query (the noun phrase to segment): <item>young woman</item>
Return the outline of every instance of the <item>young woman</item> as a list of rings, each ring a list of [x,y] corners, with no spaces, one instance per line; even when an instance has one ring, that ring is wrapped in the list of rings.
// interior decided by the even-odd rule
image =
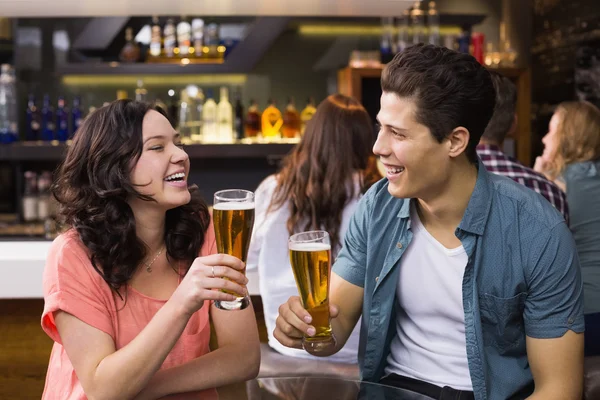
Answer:
[[[562,103],[557,108],[549,124],[549,130],[543,141],[545,148],[543,154],[536,159],[535,169],[557,183],[566,193],[570,211],[571,227],[580,261],[584,287],[584,307],[586,327],[585,338],[585,355],[600,355],[600,175],[600,110],[591,103],[580,101]]]
[[[252,307],[239,311],[221,311],[210,304],[215,300],[232,300],[233,296],[214,289],[228,289],[238,293],[245,292],[247,280],[241,271],[245,267],[239,259],[217,253],[210,215],[195,186],[188,186],[190,163],[177,134],[162,111],[140,102],[120,99],[90,115],[79,129],[60,169],[54,193],[61,206],[60,215],[69,229],[55,240],[49,253],[43,279],[45,304],[41,326],[55,342],[50,359],[43,399],[155,399],[177,393],[186,393],[180,399],[217,399],[216,387],[253,378],[257,374],[260,361],[259,339]],[[209,351],[210,319],[217,337],[218,349]]]
[[[333,259],[340,249],[343,237],[359,198],[376,181],[380,179],[371,150],[374,139],[373,124],[367,112],[357,100],[339,94],[329,96],[319,105],[315,114],[307,126],[302,140],[284,161],[282,171],[263,180],[255,193],[256,207],[255,226],[248,257],[248,268],[258,268],[261,294],[270,346],[282,354],[295,357],[314,358],[308,353],[282,346],[273,336],[279,305],[298,293],[289,259],[288,239],[291,234],[302,231],[323,229],[330,233]],[[328,359],[332,361],[356,364],[359,335],[358,324],[343,350]]]

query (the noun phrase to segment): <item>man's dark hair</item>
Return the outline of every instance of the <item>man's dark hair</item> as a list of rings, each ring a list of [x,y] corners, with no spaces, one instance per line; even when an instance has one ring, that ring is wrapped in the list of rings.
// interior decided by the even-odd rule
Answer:
[[[501,144],[512,127],[514,122],[517,98],[517,89],[510,79],[494,71],[490,71],[496,94],[496,106],[492,117],[482,137],[494,143]]]
[[[470,134],[466,155],[471,162],[477,162],[476,147],[494,111],[495,93],[490,73],[470,55],[461,53],[440,46],[418,44],[410,47],[399,53],[387,65],[382,73],[381,84],[383,91],[394,93],[400,97],[413,99],[416,103],[417,109],[415,117],[417,121],[429,128],[432,134],[440,143],[456,128],[461,126],[467,129]]]

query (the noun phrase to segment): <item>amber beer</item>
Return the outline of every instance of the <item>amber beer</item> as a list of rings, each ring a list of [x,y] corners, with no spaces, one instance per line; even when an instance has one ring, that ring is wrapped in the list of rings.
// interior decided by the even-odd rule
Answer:
[[[291,264],[301,300],[304,307],[312,317],[311,325],[315,327],[316,332],[315,336],[303,338],[303,346],[308,353],[318,354],[335,344],[330,324],[329,305],[329,284],[331,261],[331,247],[327,239],[327,243],[316,241],[303,241],[297,238],[299,234],[291,237],[289,245]],[[293,241],[295,236],[298,240]]]
[[[213,219],[217,249],[218,253],[231,255],[241,260],[245,263],[247,259],[247,255],[253,227],[255,211],[254,196],[252,192],[241,190],[227,190],[215,193],[215,201],[213,207]],[[238,293],[225,291],[238,297],[233,301],[215,301],[216,307],[228,310],[242,309],[247,307],[250,303],[249,297]]]

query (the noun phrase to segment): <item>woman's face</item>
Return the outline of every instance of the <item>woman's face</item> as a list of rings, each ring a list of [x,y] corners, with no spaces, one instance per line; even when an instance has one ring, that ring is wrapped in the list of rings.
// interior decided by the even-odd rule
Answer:
[[[142,152],[139,159],[131,172],[130,179],[140,193],[151,196],[157,202],[145,204],[155,204],[166,210],[190,203],[191,196],[188,189],[187,179],[189,174],[190,165],[187,153],[182,149],[179,134],[174,130],[169,122],[163,115],[156,111],[150,109],[144,117],[142,128],[143,136],[143,143]]]
[[[554,156],[555,152],[558,147],[558,135],[557,130],[560,123],[560,115],[556,111],[553,115],[549,124],[549,129],[547,134],[543,137],[542,142],[544,145],[544,150],[542,155],[542,159],[547,162],[551,161]]]

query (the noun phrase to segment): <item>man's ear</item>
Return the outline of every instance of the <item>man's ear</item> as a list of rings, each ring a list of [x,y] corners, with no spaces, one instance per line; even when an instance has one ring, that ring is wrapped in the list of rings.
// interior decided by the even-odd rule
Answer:
[[[462,127],[457,127],[452,131],[448,137],[448,155],[453,158],[457,157],[466,152],[470,137],[470,133],[466,128]]]

